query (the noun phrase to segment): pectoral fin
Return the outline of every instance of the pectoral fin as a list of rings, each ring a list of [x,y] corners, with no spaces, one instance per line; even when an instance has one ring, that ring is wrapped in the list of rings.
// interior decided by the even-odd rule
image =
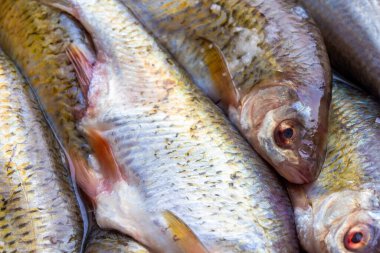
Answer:
[[[201,42],[202,47],[204,51],[203,57],[212,79],[213,83],[213,87],[218,95],[220,100],[221,105],[225,108],[227,108],[230,106],[237,107],[239,102],[239,94],[236,88],[227,64],[223,54],[219,47],[215,44],[204,38],[198,38]]]
[[[183,221],[170,211],[166,211],[162,214],[168,224],[171,232],[176,243],[179,247],[184,253],[206,253],[208,252],[201,242],[193,232]]]
[[[117,162],[111,147],[108,141],[104,138],[100,132],[93,128],[86,128],[85,130],[89,143],[92,148],[99,163],[103,177],[112,183],[123,179],[122,172],[121,174],[121,169]]]
[[[88,92],[92,78],[93,74],[93,68],[94,62],[89,59],[91,58],[87,56],[80,48],[73,44],[70,44],[66,50],[68,56],[71,62],[73,63],[75,70],[81,89],[86,100],[87,101],[88,99],[87,94],[88,96]]]

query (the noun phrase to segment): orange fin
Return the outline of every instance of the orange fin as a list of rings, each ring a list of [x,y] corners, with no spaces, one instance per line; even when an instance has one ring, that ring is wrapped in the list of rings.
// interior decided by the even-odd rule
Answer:
[[[76,182],[83,191],[89,198],[94,205],[96,197],[98,193],[98,188],[101,184],[97,177],[89,167],[85,159],[78,155],[74,150],[69,150],[69,154],[71,175],[74,177]]]
[[[111,147],[108,141],[103,137],[99,131],[92,128],[87,128],[85,131],[90,144],[92,148],[99,163],[103,175],[105,179],[110,179],[112,183],[124,178],[123,177],[120,167],[117,162]]]
[[[73,63],[78,80],[84,96],[87,99],[88,92],[93,73],[93,63],[89,58],[80,48],[73,44],[70,44],[66,50],[66,52],[71,62]]]
[[[207,250],[200,241],[197,237],[192,231],[183,221],[170,211],[166,211],[162,214],[164,218],[168,224],[171,232],[176,243],[184,253],[207,253]]]
[[[217,92],[220,97],[220,102],[226,109],[231,105],[237,108],[239,101],[239,94],[235,86],[234,82],[223,54],[219,47],[212,42],[208,40],[203,38],[199,38],[202,42],[201,44],[203,48],[204,52],[204,60],[211,74],[213,85]]]

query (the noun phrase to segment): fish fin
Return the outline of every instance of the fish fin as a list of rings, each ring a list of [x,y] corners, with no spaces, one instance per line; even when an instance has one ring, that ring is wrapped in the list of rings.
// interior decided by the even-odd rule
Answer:
[[[75,181],[90,200],[94,205],[98,192],[98,188],[101,184],[100,180],[96,176],[93,171],[89,167],[85,159],[78,155],[74,150],[70,150],[69,153],[68,158],[70,166],[71,174],[75,179]]]
[[[223,106],[227,108],[231,105],[237,108],[239,101],[239,94],[234,83],[226,61],[222,52],[218,46],[214,43],[204,38],[200,37],[199,39],[202,43],[201,44],[204,51],[204,60],[211,74],[214,89],[215,89],[219,97],[220,102]]]
[[[85,97],[86,101],[88,100],[88,92],[92,78],[93,74],[93,63],[83,50],[82,50],[77,46],[72,43],[67,47],[66,52],[71,62],[73,63],[78,80],[82,91]]]
[[[73,6],[72,0],[37,0],[41,3],[45,5],[50,6],[54,8],[56,8],[60,10],[68,13],[73,15],[74,17],[75,10]]]
[[[190,228],[178,217],[170,211],[166,210],[163,214],[164,219],[165,219],[169,226],[169,228],[177,245],[179,246],[184,253],[206,253],[208,252],[201,242]]]
[[[86,128],[85,131],[90,144],[93,150],[98,161],[103,175],[106,180],[110,180],[112,183],[126,178],[123,177],[120,167],[117,162],[111,147],[109,143],[102,135],[99,131],[93,128]]]

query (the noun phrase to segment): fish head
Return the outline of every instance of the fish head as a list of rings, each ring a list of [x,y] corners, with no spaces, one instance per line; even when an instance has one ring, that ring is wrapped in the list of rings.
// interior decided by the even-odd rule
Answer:
[[[380,252],[380,200],[377,192],[370,190],[362,190],[358,191],[348,190],[340,192],[336,192],[323,197],[319,200],[314,201],[306,208],[296,204],[295,208],[297,228],[300,238],[302,246],[309,252],[348,252]]]
[[[239,125],[240,129],[259,154],[264,158],[276,169],[279,174],[292,183],[302,184],[314,181],[318,176],[320,172],[322,163],[324,159],[327,140],[327,133],[326,124],[320,124],[320,119],[319,106],[314,106],[306,100],[300,98],[294,85],[289,81],[279,81],[275,80],[269,83],[265,82],[257,86],[241,99]],[[322,118],[327,123],[327,116],[328,110],[326,109]]]

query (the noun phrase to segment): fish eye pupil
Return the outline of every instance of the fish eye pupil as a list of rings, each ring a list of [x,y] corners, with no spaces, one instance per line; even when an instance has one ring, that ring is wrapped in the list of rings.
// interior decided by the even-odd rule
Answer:
[[[293,129],[291,128],[286,128],[283,132],[283,134],[284,138],[289,139],[293,137]]]
[[[363,237],[363,234],[360,232],[356,232],[353,236],[351,240],[353,244],[354,243],[355,244],[360,243]]]

